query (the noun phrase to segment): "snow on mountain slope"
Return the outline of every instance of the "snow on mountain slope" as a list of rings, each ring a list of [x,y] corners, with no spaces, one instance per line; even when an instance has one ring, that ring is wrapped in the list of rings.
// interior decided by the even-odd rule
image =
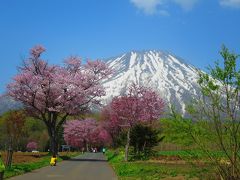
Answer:
[[[19,102],[14,101],[11,97],[4,95],[0,95],[0,115],[1,115],[5,112],[9,111],[10,110],[14,110],[19,109],[23,107],[21,103]]]
[[[103,97],[103,102],[106,103],[110,101],[113,97],[124,94],[129,86],[134,83],[146,86],[151,87],[158,91],[166,102],[168,104],[173,103],[182,113],[186,113],[185,112],[186,103],[189,103],[192,97],[196,97],[199,91],[197,80],[198,74],[196,68],[183,62],[183,61],[171,54],[165,52],[159,51],[133,51],[115,58],[109,59],[107,63],[114,71],[113,75],[106,81],[104,83],[104,87],[106,87],[106,96]]]

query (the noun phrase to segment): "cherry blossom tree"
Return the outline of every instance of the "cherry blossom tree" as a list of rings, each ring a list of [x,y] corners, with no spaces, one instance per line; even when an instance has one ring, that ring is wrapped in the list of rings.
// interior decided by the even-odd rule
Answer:
[[[105,94],[104,89],[100,82],[111,74],[111,71],[106,64],[100,61],[87,61],[86,64],[82,64],[79,57],[70,57],[65,61],[64,66],[50,65],[40,57],[44,51],[45,53],[45,48],[41,46],[36,46],[30,50],[30,56],[19,69],[19,73],[13,78],[13,82],[8,85],[8,94],[14,98],[14,99],[23,103],[30,114],[37,119],[41,120],[46,124],[50,140],[50,149],[53,154],[57,154],[58,148],[59,131],[69,115],[73,115],[83,113],[88,110],[90,105],[99,104],[99,97]]]
[[[86,147],[87,151],[88,151],[89,144],[90,145],[95,145],[99,146],[104,145],[111,143],[111,138],[107,131],[94,119],[88,118],[89,119],[81,120],[77,120],[67,121],[65,125],[64,126],[64,140],[70,145],[76,147]]]
[[[113,98],[112,102],[107,106],[104,110],[105,117],[108,122],[110,131],[118,131],[119,128],[127,130],[127,140],[125,148],[125,161],[128,161],[128,154],[130,142],[130,134],[131,130],[136,124],[141,123],[152,123],[156,120],[162,115],[164,108],[164,102],[160,96],[154,91],[148,88],[147,88],[133,84],[129,89],[128,93],[123,96]]]
[[[26,147],[28,151],[30,151],[37,150],[38,146],[36,142],[32,141],[30,141],[27,145]]]
[[[90,142],[92,145],[99,146],[103,146],[110,145],[112,142],[112,140],[110,135],[108,131],[100,124],[98,124],[98,125],[90,134]]]
[[[112,145],[113,147],[117,147],[119,145],[120,137],[120,136],[122,129],[121,123],[115,115],[111,113],[111,109],[110,105],[108,105],[103,108],[100,116],[100,120],[102,125],[104,129],[107,129],[108,133],[110,136],[112,140]]]
[[[86,119],[84,120],[77,120],[67,121],[65,125],[64,126],[64,139],[67,143],[68,144],[75,147],[86,147],[88,151],[88,147],[90,140],[90,132],[94,130],[97,126],[96,120],[92,119]]]

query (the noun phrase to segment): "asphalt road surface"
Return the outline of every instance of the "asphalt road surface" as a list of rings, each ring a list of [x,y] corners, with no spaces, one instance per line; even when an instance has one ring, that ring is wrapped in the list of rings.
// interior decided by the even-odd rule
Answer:
[[[11,180],[66,180],[117,180],[117,176],[115,174],[113,170],[108,163],[102,153],[85,153],[85,154],[65,161],[57,164],[57,166],[53,166],[53,167],[50,166],[35,170],[29,173],[11,178]]]

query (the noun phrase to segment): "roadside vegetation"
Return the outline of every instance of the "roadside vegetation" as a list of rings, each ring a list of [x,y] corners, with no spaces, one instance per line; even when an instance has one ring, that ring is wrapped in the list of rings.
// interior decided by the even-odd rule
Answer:
[[[171,112],[169,117],[159,120],[160,128],[157,128],[159,137],[162,137],[158,144],[168,143],[173,145],[176,149],[169,147],[167,148],[161,145],[160,147],[149,146],[149,151],[143,153],[143,149],[140,148],[141,153],[137,153],[136,148],[132,143],[132,150],[129,156],[130,162],[126,163],[121,160],[123,154],[121,150],[107,153],[109,161],[121,179],[155,179],[170,178],[176,176],[180,178],[187,179],[195,178],[202,179],[213,179],[236,180],[240,179],[240,124],[240,71],[237,63],[238,55],[230,52],[224,45],[220,53],[224,62],[216,61],[214,67],[209,67],[209,74],[199,71],[199,78],[198,82],[201,91],[199,95],[199,99],[195,99],[191,101],[186,109],[188,114],[187,119],[178,113],[174,106],[170,107]],[[142,139],[150,134],[141,129]],[[130,139],[136,135],[130,134]],[[161,150],[164,147],[165,151]],[[154,128],[159,127],[155,125]]]
[[[173,178],[184,179],[215,179],[214,175],[213,166],[209,164],[205,165],[194,163],[190,163],[186,161],[180,160],[175,157],[181,157],[182,151],[179,152],[175,151],[173,156],[171,151],[162,153],[167,155],[162,156],[161,154],[157,157],[161,157],[161,160],[153,158],[149,158],[148,160],[143,161],[139,160],[135,160],[127,162],[124,162],[124,156],[123,151],[117,151],[109,150],[106,154],[110,163],[120,179],[128,180],[129,179],[165,179],[163,178],[169,179]]]
[[[13,163],[11,167],[6,169],[6,170],[4,174],[4,178],[7,178],[18,175],[33,171],[33,170],[41,168],[47,166],[49,166],[49,164],[51,156],[50,154],[46,152],[44,153],[36,152],[38,153],[26,152],[15,152],[13,156]],[[69,159],[70,158],[76,156],[80,154],[79,152],[62,152],[59,154],[58,161],[59,162]],[[6,158],[6,153],[2,153],[4,161]]]

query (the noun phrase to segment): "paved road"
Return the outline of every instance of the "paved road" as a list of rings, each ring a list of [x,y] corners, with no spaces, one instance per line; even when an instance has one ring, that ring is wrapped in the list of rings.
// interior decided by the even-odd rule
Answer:
[[[105,158],[102,153],[85,153],[85,154],[63,162],[57,164],[57,166],[50,167],[50,166],[35,170],[29,173],[11,178],[11,180],[66,180],[117,180],[117,178],[113,170],[110,166],[105,159]]]

